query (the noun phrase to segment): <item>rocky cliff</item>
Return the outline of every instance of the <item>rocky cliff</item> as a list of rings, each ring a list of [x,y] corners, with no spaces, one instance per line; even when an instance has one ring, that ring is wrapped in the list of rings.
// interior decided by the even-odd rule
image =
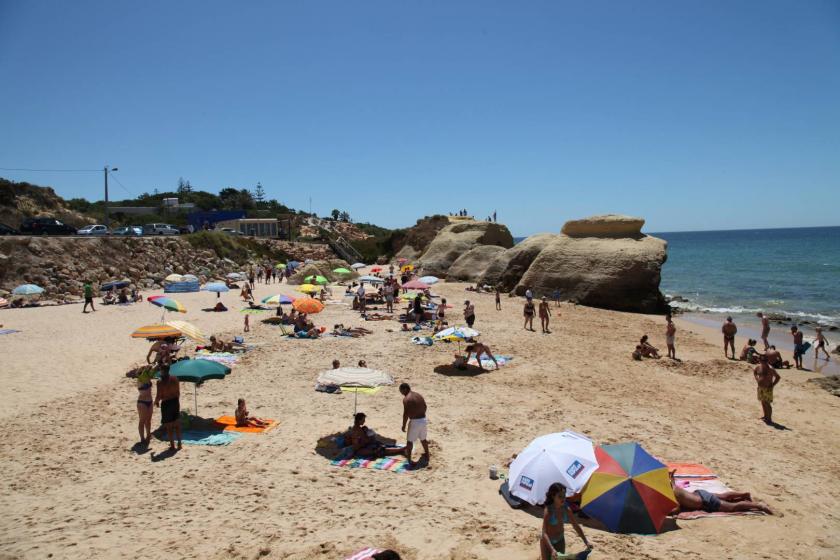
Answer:
[[[493,245],[505,248],[513,247],[513,238],[506,226],[497,223],[472,221],[468,222],[450,224],[440,230],[417,261],[424,274],[446,277],[452,264],[461,256],[477,246],[486,245]]]

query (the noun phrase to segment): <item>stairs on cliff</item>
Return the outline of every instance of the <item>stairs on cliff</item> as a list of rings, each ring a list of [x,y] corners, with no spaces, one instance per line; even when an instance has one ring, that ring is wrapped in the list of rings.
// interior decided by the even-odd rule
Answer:
[[[329,238],[328,243],[331,249],[341,258],[351,264],[358,262],[363,262],[363,257],[349,242],[340,235],[337,235],[333,238]]]

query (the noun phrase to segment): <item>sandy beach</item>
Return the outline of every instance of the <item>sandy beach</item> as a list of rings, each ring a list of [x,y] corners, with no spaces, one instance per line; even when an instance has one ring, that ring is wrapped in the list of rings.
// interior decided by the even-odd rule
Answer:
[[[161,310],[145,302],[127,307],[112,306],[84,316],[79,305],[0,311],[0,324],[22,332],[0,336],[3,357],[0,466],[5,475],[0,483],[0,558],[74,558],[339,559],[365,546],[392,547],[409,559],[536,559],[541,519],[509,508],[497,493],[499,482],[488,479],[489,465],[502,465],[536,436],[571,428],[601,443],[636,441],[661,459],[704,463],[733,488],[751,492],[781,515],[713,518],[678,522],[675,529],[656,536],[619,535],[585,528],[595,548],[591,559],[801,558],[826,560],[840,558],[840,420],[838,399],[806,381],[818,373],[782,370],[773,418],[788,429],[778,430],[763,424],[750,365],[724,360],[713,329],[678,319],[677,352],[682,361],[632,361],[629,355],[641,334],[648,333],[656,346],[664,349],[664,319],[562,304],[548,335],[522,330],[522,298],[503,298],[501,312],[494,309],[493,296],[464,292],[465,284],[438,284],[434,291],[456,306],[447,315],[454,324],[465,298],[476,302],[476,327],[496,354],[514,356],[511,365],[482,375],[451,375],[453,345],[415,346],[395,321],[364,322],[345,304],[329,305],[315,320],[318,325],[365,326],[375,333],[359,339],[289,340],[254,314],[246,341],[254,345],[224,381],[209,381],[199,391],[199,413],[206,418],[233,413],[238,396],[246,398],[252,414],[279,420],[279,428],[263,435],[246,435],[227,447],[187,446],[176,455],[160,458],[168,444],[154,439],[148,453],[132,452],[137,437],[136,388],[124,371],[145,358],[149,343],[128,337],[134,328],[160,320]],[[315,450],[318,439],[349,427],[354,395],[315,393],[314,379],[336,357],[346,366],[362,359],[408,383],[428,400],[432,457],[428,468],[400,473],[335,468]],[[233,291],[223,296],[230,313],[201,312],[215,302],[214,293],[176,294],[189,312],[168,317],[190,321],[206,332],[242,335],[243,314]],[[401,398],[395,386],[358,398],[370,426],[384,436],[400,440]],[[257,284],[256,298],[276,293],[295,293],[292,286]],[[182,386],[182,407],[193,409],[192,385]],[[580,543],[567,526],[569,549],[581,550]]]

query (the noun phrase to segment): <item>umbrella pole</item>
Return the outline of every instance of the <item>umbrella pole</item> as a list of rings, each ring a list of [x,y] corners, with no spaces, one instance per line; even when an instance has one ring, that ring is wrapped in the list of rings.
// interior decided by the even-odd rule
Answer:
[[[195,411],[194,413],[196,417],[198,416],[197,401],[197,384],[194,384],[194,405]]]
[[[358,387],[355,392],[354,390],[354,418],[357,412]]]

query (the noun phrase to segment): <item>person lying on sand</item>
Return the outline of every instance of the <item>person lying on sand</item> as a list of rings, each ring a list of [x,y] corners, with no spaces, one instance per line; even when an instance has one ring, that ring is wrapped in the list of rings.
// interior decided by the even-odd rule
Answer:
[[[709,513],[724,512],[760,511],[773,516],[772,510],[765,503],[753,501],[750,493],[738,492],[713,493],[700,489],[690,492],[678,486],[675,481],[674,476],[675,471],[671,471],[669,474],[674,494],[679,505],[671,513],[677,513],[681,511],[704,511]]]
[[[754,339],[749,339],[742,349],[740,356],[740,361],[746,361],[749,363],[754,364],[758,363],[758,361],[760,354],[755,347],[755,344],[758,342]]]
[[[358,412],[354,417],[354,424],[348,435],[350,445],[353,449],[353,453],[352,457],[370,459],[381,458],[385,456],[400,455],[404,453],[403,448],[385,446],[383,443],[376,439],[374,432],[365,426],[366,416],[363,412]]]
[[[237,427],[263,427],[268,426],[270,422],[261,419],[250,415],[247,409],[245,400],[243,398],[239,398],[237,407],[235,412],[236,424]]]
[[[468,339],[469,344],[466,348],[466,353],[465,362],[468,362],[472,353],[475,353],[478,364],[481,371],[486,371],[482,364],[481,359],[482,355],[486,355],[496,365],[495,369],[498,370],[499,366],[497,361],[488,346],[473,339]]]
[[[222,312],[227,311],[227,309],[221,301],[218,301],[214,307],[213,310],[215,312]]]
[[[640,341],[639,345],[641,348],[642,356],[647,357],[658,359],[660,358],[657,348],[651,345],[648,341],[648,335],[643,335]]]
[[[218,352],[235,352],[233,351],[244,349],[244,345],[235,341],[227,341],[212,335],[209,340],[211,344],[207,349],[211,352],[215,353]]]

